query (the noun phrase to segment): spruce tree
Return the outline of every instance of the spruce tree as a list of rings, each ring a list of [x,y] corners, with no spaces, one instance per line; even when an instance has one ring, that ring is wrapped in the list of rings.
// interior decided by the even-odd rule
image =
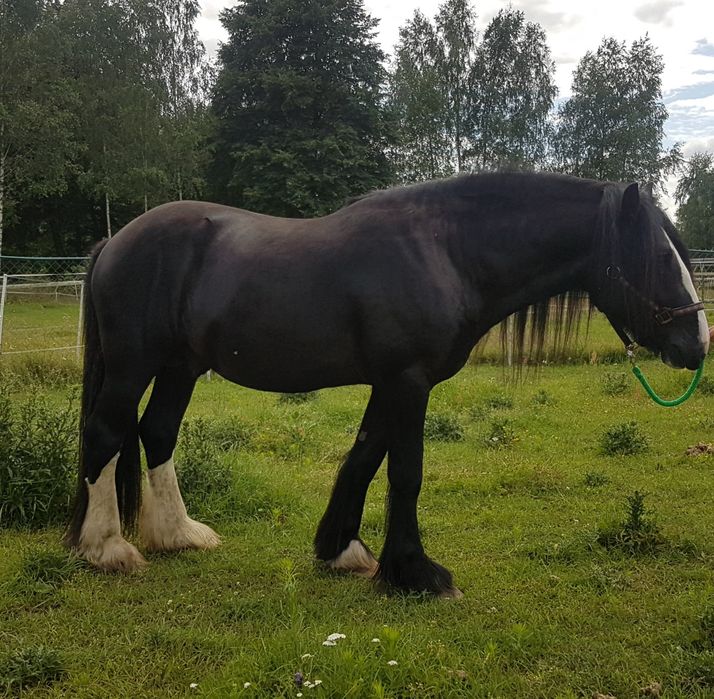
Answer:
[[[217,128],[212,144],[213,158],[209,176],[215,198],[230,204],[275,215],[300,217],[324,214],[337,208],[347,198],[386,184],[390,180],[385,151],[387,124],[382,87],[385,79],[384,56],[374,37],[377,21],[367,15],[360,0],[244,0],[220,15],[230,39],[220,48],[217,82],[212,103]]]

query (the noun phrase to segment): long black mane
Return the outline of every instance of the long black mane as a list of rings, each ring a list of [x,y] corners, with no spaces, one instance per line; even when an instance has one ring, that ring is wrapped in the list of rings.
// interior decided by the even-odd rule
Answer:
[[[350,199],[343,208],[367,201],[370,205],[418,205],[428,201],[439,201],[447,198],[483,194],[484,190],[497,189],[505,196],[513,196],[537,185],[536,189],[546,186],[551,190],[560,188],[566,197],[566,188],[576,186],[602,190],[590,263],[593,278],[603,284],[608,284],[607,268],[623,268],[627,259],[637,259],[639,264],[637,287],[645,297],[654,298],[656,282],[656,243],[658,230],[664,230],[685,262],[689,266],[688,254],[673,225],[648,194],[642,192],[638,236],[633,240],[622,240],[618,218],[620,214],[625,184],[581,179],[562,174],[515,171],[501,171],[475,174],[463,174],[455,177],[375,191]],[[583,324],[587,333],[594,308],[585,289],[575,289],[551,298],[546,298],[520,309],[500,324],[500,341],[503,358],[517,368],[526,365],[538,365],[548,358],[565,358],[580,337]],[[634,318],[641,310],[635,297],[626,297],[627,315]]]
[[[596,284],[604,285],[614,283],[608,276],[608,269],[627,269],[627,260],[637,260],[638,274],[636,285],[643,297],[655,299],[656,283],[656,247],[658,230],[664,230],[689,268],[688,254],[673,225],[648,194],[640,193],[641,205],[636,234],[630,240],[623,240],[619,218],[625,185],[611,182],[601,182],[602,198],[599,208],[590,265],[592,278]],[[588,292],[576,289],[549,299],[545,299],[520,310],[501,324],[501,344],[504,355],[509,355],[516,366],[539,364],[550,356],[556,359],[566,358],[579,336],[584,321],[587,334],[594,309]],[[641,300],[631,294],[625,294],[624,300],[627,316],[633,321],[636,317],[640,325],[654,322],[648,313],[643,318]]]

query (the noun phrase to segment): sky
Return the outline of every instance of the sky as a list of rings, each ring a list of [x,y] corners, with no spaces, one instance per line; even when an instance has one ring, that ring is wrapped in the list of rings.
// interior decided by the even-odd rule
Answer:
[[[647,34],[663,57],[665,66],[662,78],[663,98],[670,115],[665,127],[667,145],[682,142],[685,156],[700,151],[714,152],[714,0],[550,0],[512,0],[513,7],[523,10],[527,20],[538,22],[544,28],[556,67],[556,80],[560,100],[569,97],[572,74],[581,56],[588,50],[595,50],[603,37],[610,36],[629,42]],[[391,54],[398,37],[399,28],[418,9],[429,17],[434,17],[441,0],[363,0],[367,13],[380,20],[377,37],[386,53]],[[235,4],[234,0],[202,0],[202,14],[198,26],[200,35],[210,54],[214,53],[219,43],[228,38],[219,21],[220,10]],[[473,4],[478,17],[477,24],[482,31],[494,15],[508,4],[494,0],[474,0]],[[673,192],[674,183],[670,182],[668,189]]]

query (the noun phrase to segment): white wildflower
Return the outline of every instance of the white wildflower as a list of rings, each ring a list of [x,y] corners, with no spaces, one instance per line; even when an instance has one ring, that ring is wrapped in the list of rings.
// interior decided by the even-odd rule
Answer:
[[[324,646],[335,646],[337,645],[335,641],[330,640],[326,640],[321,644]]]
[[[299,698],[303,696],[302,692],[298,692],[295,696]]]
[[[305,659],[312,658],[313,656],[313,655],[309,653],[306,653],[301,656],[301,659]]]
[[[380,639],[375,637],[376,638],[371,639],[371,642],[374,643],[379,643],[381,642]]]
[[[328,641],[335,641],[337,640],[346,638],[345,634],[337,633],[331,633],[327,638]]]
[[[391,666],[395,666],[399,664],[398,663],[396,660],[389,660],[387,663],[387,665]]]
[[[251,683],[249,682],[245,682],[243,686],[245,690],[251,686]]]
[[[190,683],[189,688],[191,689],[195,689],[198,687],[198,683],[194,682],[192,683]]]
[[[308,680],[305,680],[304,685],[304,686],[308,688],[312,688],[316,685],[314,683]]]
[[[313,684],[313,687],[322,684],[322,680],[318,679],[316,679]]]

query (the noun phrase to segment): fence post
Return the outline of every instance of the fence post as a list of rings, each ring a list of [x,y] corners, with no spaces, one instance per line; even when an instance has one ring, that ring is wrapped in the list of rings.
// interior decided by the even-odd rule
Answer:
[[[6,302],[8,281],[8,275],[3,273],[2,278],[2,286],[0,292],[0,355],[2,352],[2,341],[3,333],[4,315]]]
[[[85,280],[82,280],[80,288],[79,311],[79,316],[77,332],[77,343],[76,355],[79,359],[81,355],[82,333],[84,316],[84,304],[85,284]]]

